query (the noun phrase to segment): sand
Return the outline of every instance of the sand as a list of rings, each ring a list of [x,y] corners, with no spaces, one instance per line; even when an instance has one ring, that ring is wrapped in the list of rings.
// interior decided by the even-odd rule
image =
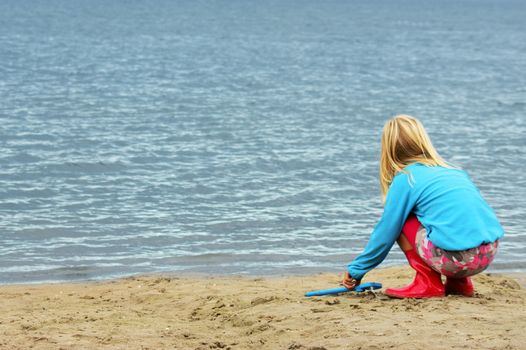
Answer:
[[[472,298],[456,296],[428,299],[390,299],[381,292],[348,293],[337,296],[306,298],[302,295],[307,290],[337,287],[341,278],[336,274],[320,274],[309,276],[264,278],[220,277],[206,279],[202,277],[144,276],[104,282],[61,284],[0,286],[0,349],[297,349],[311,350],[334,349],[526,349],[526,292],[514,277],[483,274],[473,279],[478,293]],[[410,268],[387,268],[373,270],[364,281],[380,281],[386,287],[403,285],[412,279]]]

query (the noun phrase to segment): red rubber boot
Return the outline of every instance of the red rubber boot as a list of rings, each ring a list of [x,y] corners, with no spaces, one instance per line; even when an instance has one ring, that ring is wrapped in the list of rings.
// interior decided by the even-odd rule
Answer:
[[[471,280],[469,277],[459,278],[451,278],[449,277],[446,279],[445,290],[446,295],[460,295],[468,297],[474,297],[474,288]]]
[[[402,288],[392,288],[386,289],[384,293],[390,297],[399,298],[418,298],[441,297],[445,296],[445,289],[441,279],[441,275],[426,264],[419,256],[414,249],[404,252],[408,261],[410,266],[416,271],[416,275],[412,283]]]
[[[417,272],[413,282],[405,287],[399,288],[392,288],[386,289],[384,293],[390,297],[399,298],[418,298],[441,297],[445,296],[445,289],[442,283],[440,274],[434,270],[420,258],[416,251],[416,235],[419,228],[420,224],[416,216],[412,215],[407,219],[402,230],[403,234],[411,244],[412,248],[404,253],[411,267]]]

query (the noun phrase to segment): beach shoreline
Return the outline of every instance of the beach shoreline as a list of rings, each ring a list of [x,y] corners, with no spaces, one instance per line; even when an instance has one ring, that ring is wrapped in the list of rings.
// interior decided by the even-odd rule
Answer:
[[[258,277],[222,276],[213,277],[166,274],[150,274],[107,281],[11,285],[0,286],[0,310],[4,316],[0,323],[1,333],[0,348],[15,349],[259,349],[439,349],[463,348],[492,349],[520,349],[526,341],[524,310],[526,299],[526,273],[484,273],[473,278],[477,293],[473,299],[456,296],[428,299],[390,299],[381,292],[349,293],[333,296],[306,298],[302,294],[309,290],[338,287],[340,276],[334,272],[310,275]],[[390,267],[371,271],[363,281],[380,281],[384,288],[402,286],[412,279],[413,273],[408,267]]]

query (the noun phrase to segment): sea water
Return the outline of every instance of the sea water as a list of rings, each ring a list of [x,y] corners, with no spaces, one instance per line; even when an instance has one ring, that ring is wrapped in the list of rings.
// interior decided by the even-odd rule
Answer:
[[[526,253],[526,2],[494,0],[315,1],[305,0],[245,1],[238,0],[174,1],[4,0],[0,2],[0,283],[99,279],[148,272],[266,275],[340,271],[362,250],[382,212],[378,175],[381,127],[388,118],[401,112],[421,118],[441,155],[466,170],[496,212],[506,232],[492,271],[526,271]],[[400,251],[396,246],[382,266],[405,263]]]

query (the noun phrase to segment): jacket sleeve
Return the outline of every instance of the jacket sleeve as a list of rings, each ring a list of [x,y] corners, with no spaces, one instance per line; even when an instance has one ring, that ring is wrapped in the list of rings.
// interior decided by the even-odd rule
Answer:
[[[380,220],[375,227],[367,244],[363,252],[348,265],[348,272],[353,278],[360,279],[368,272],[380,264],[385,259],[393,245],[400,235],[403,226],[408,216],[413,209],[416,201],[412,185],[409,182],[408,176],[404,173],[399,173],[394,178],[389,188],[382,216]]]

